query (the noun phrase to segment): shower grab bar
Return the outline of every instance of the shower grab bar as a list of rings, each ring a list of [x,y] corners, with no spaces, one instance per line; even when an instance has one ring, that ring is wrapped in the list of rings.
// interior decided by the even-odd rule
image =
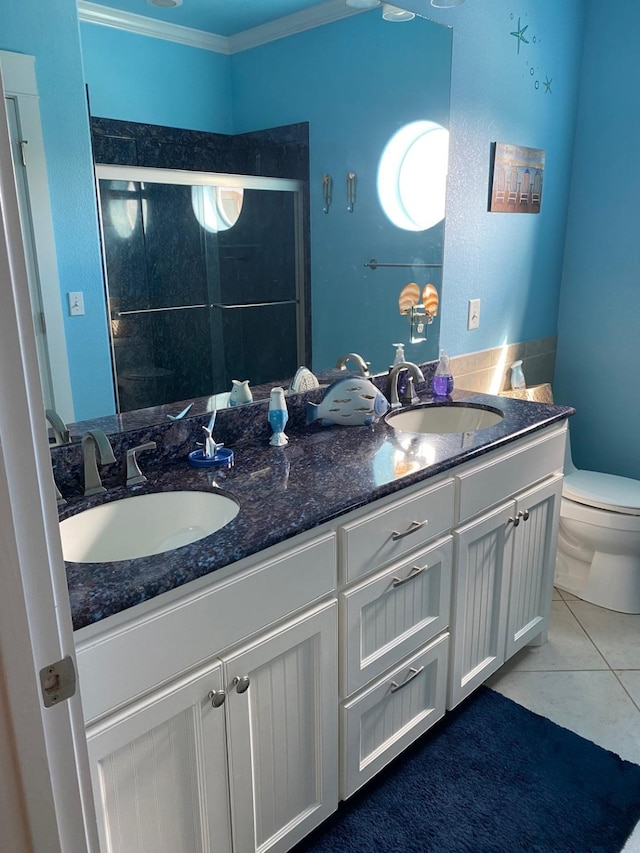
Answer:
[[[298,300],[288,300],[272,301],[249,303],[229,304],[215,303],[211,303],[211,307],[219,308],[227,310],[231,309],[248,308],[262,307],[294,304],[292,305],[298,304]]]
[[[364,266],[374,270],[378,268],[431,268],[440,269],[444,265],[441,263],[436,264],[418,263],[384,263],[378,262],[374,257],[368,261],[364,263]]]
[[[159,308],[137,309],[117,312],[116,317],[122,317],[134,315],[175,311],[193,309],[214,308],[228,309],[261,307],[294,304],[298,304],[298,300],[283,300],[279,301],[273,301],[235,304],[210,303],[191,305],[172,306]]]
[[[199,304],[195,305],[190,305],[173,306],[158,308],[136,309],[125,311],[118,311],[115,315],[116,318],[134,315],[165,312],[179,310],[206,308],[210,306],[207,304]]]

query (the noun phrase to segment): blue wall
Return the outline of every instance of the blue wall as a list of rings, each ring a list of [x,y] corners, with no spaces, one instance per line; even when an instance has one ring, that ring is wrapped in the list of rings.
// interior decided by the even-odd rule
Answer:
[[[640,404],[638,370],[640,363],[640,240],[639,214],[640,184],[638,165],[640,67],[637,57],[637,35],[640,30],[640,4],[635,0],[619,0],[612,8],[589,0],[570,210],[558,328],[558,356],[555,382],[557,395],[578,409],[571,423],[573,456],[578,466],[640,478],[640,453],[637,446],[640,427]]]
[[[584,0],[466,0],[465,5],[447,10],[430,9],[429,16],[454,26],[454,45],[451,98],[451,147],[445,254],[444,301],[441,331],[441,343],[450,353],[460,354],[555,334],[561,277],[582,43]],[[497,140],[546,150],[541,214],[491,213],[487,211],[491,143]],[[466,328],[468,299],[481,298],[481,328],[469,332]],[[513,36],[519,21],[528,45]],[[428,4],[412,2],[411,7],[426,11]],[[550,92],[543,84],[550,79]]]
[[[89,86],[91,113],[96,116],[203,131],[225,133],[234,132],[231,104],[230,56],[89,23],[81,23],[81,31],[85,78]]]
[[[0,0],[0,49],[34,55],[50,187],[61,292],[84,291],[85,316],[69,318],[66,297],[62,299],[76,418],[83,419],[114,411],[114,405],[99,242],[84,80],[75,0],[58,0],[54,3],[44,3],[39,0]]]

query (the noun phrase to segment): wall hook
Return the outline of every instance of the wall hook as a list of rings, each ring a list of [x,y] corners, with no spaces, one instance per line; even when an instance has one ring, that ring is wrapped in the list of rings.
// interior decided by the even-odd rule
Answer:
[[[322,178],[322,191],[324,203],[323,210],[324,214],[328,214],[332,199],[332,192],[333,180],[331,176],[325,173]]]
[[[348,200],[347,208],[348,212],[353,212],[356,196],[356,191],[357,177],[355,172],[349,172],[347,175],[347,202]]]

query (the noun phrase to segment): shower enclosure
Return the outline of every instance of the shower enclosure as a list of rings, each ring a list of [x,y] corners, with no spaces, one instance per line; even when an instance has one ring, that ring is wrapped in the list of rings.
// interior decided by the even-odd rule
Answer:
[[[286,381],[306,359],[304,288],[302,284],[302,184],[297,180],[145,168],[97,165],[97,174],[114,377],[119,412],[231,391],[232,379],[249,380],[251,386]]]

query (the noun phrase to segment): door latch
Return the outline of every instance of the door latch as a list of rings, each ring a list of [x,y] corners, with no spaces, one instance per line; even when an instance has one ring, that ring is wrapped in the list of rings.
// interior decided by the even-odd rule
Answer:
[[[44,706],[48,708],[58,704],[62,701],[70,698],[75,694],[76,686],[76,675],[73,660],[69,655],[61,660],[42,668],[39,674]]]

